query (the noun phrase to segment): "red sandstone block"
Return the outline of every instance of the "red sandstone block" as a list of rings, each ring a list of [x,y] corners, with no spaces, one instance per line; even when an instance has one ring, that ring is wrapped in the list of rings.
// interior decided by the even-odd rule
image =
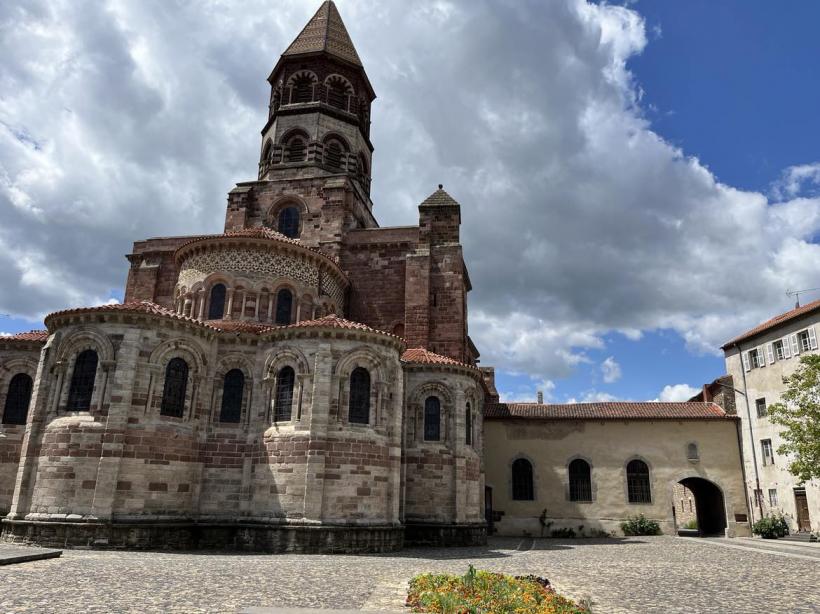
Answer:
[[[85,480],[83,481],[82,482],[82,488],[85,489],[94,489],[96,486],[96,480]]]
[[[121,490],[126,491],[131,490],[132,485],[130,481],[118,481],[116,485],[116,490]]]

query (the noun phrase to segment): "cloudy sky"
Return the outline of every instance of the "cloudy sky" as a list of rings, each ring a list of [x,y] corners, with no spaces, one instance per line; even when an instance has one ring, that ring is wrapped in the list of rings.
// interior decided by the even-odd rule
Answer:
[[[440,183],[462,203],[463,241],[472,279],[470,330],[486,365],[495,364],[507,399],[534,397],[538,388],[551,400],[686,398],[694,388],[722,373],[719,345],[745,328],[789,308],[786,289],[820,288],[820,116],[820,42],[813,28],[820,18],[817,3],[795,3],[785,12],[772,3],[743,0],[595,4],[573,0],[338,0],[338,5],[378,95],[373,111],[375,212],[383,225],[415,223],[418,203]],[[266,78],[276,59],[318,7],[318,0],[130,0],[14,0],[0,3],[0,307],[2,333],[34,328],[48,311],[120,299],[132,240],[151,236],[220,231],[227,193],[235,182],[254,178],[268,94]]]

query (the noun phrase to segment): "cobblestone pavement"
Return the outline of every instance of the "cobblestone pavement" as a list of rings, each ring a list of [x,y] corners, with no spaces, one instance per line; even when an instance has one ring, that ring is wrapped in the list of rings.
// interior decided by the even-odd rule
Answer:
[[[294,606],[401,611],[401,600],[408,578],[421,571],[449,571],[463,573],[470,562],[480,569],[547,576],[560,592],[576,598],[592,598],[594,612],[670,613],[675,612],[820,612],[820,565],[817,560],[758,549],[746,539],[743,550],[693,538],[654,537],[594,540],[526,540],[495,537],[487,548],[422,549],[377,556],[267,555],[93,551],[65,550],[62,558],[0,567],[0,613],[103,612],[235,612],[252,606]]]

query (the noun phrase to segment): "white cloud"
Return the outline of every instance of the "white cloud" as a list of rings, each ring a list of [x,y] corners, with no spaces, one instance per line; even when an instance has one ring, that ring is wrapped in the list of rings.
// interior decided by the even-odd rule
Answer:
[[[595,390],[590,390],[583,392],[580,398],[572,397],[566,400],[566,403],[572,404],[579,403],[604,402],[613,402],[623,400],[618,397],[609,393]]]
[[[470,296],[470,328],[486,364],[535,378],[564,378],[615,330],[634,340],[647,330],[673,329],[696,351],[710,351],[745,328],[789,307],[784,290],[816,286],[820,247],[809,242],[820,230],[820,200],[806,191],[817,179],[811,163],[785,170],[781,201],[774,205],[765,195],[722,184],[692,154],[677,149],[653,131],[641,106],[641,90],[626,63],[637,54],[653,52],[638,8],[573,1],[500,3],[493,0],[339,1],[338,5],[379,96],[373,108],[374,211],[383,225],[415,223],[417,204],[441,182],[462,204],[462,239],[474,289]],[[254,178],[268,96],[266,77],[278,57],[314,11],[319,2],[246,0],[241,7],[217,0],[194,3],[112,0],[108,3],[22,0],[0,5],[0,89],[0,311],[31,318],[69,306],[104,302],[125,280],[131,241],[151,236],[220,231],[226,195],[235,182]]]
[[[820,162],[814,162],[816,163],[791,166],[784,170],[779,180],[773,186],[773,193],[777,198],[784,199],[792,199],[802,195],[807,196],[806,191],[815,196],[820,196]]]
[[[613,356],[609,356],[600,365],[603,377],[603,381],[606,383],[613,383],[618,381],[622,375],[622,371],[620,366]]]
[[[665,402],[687,401],[695,395],[699,393],[701,389],[684,384],[677,384],[673,385],[666,385],[661,391],[657,400]]]
[[[529,384],[514,390],[500,390],[499,395],[502,402],[514,403],[517,402],[523,403],[530,402],[536,402],[537,398],[537,394],[539,391],[543,393],[545,402],[551,402],[553,399],[553,392],[556,386],[553,381],[542,379],[543,380],[532,379]]]

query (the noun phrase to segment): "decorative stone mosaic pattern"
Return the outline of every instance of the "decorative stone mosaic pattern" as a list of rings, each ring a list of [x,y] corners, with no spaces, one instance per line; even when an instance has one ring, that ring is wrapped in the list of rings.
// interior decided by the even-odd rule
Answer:
[[[271,250],[247,247],[249,248],[226,248],[193,255],[186,259],[182,265],[178,281],[178,287],[190,288],[213,273],[225,271],[240,274],[252,280],[273,280],[283,277],[294,280],[311,287],[317,287],[319,282],[319,271],[317,266],[306,260]],[[344,290],[330,276],[326,275],[322,277],[322,290],[338,304],[344,303]]]

